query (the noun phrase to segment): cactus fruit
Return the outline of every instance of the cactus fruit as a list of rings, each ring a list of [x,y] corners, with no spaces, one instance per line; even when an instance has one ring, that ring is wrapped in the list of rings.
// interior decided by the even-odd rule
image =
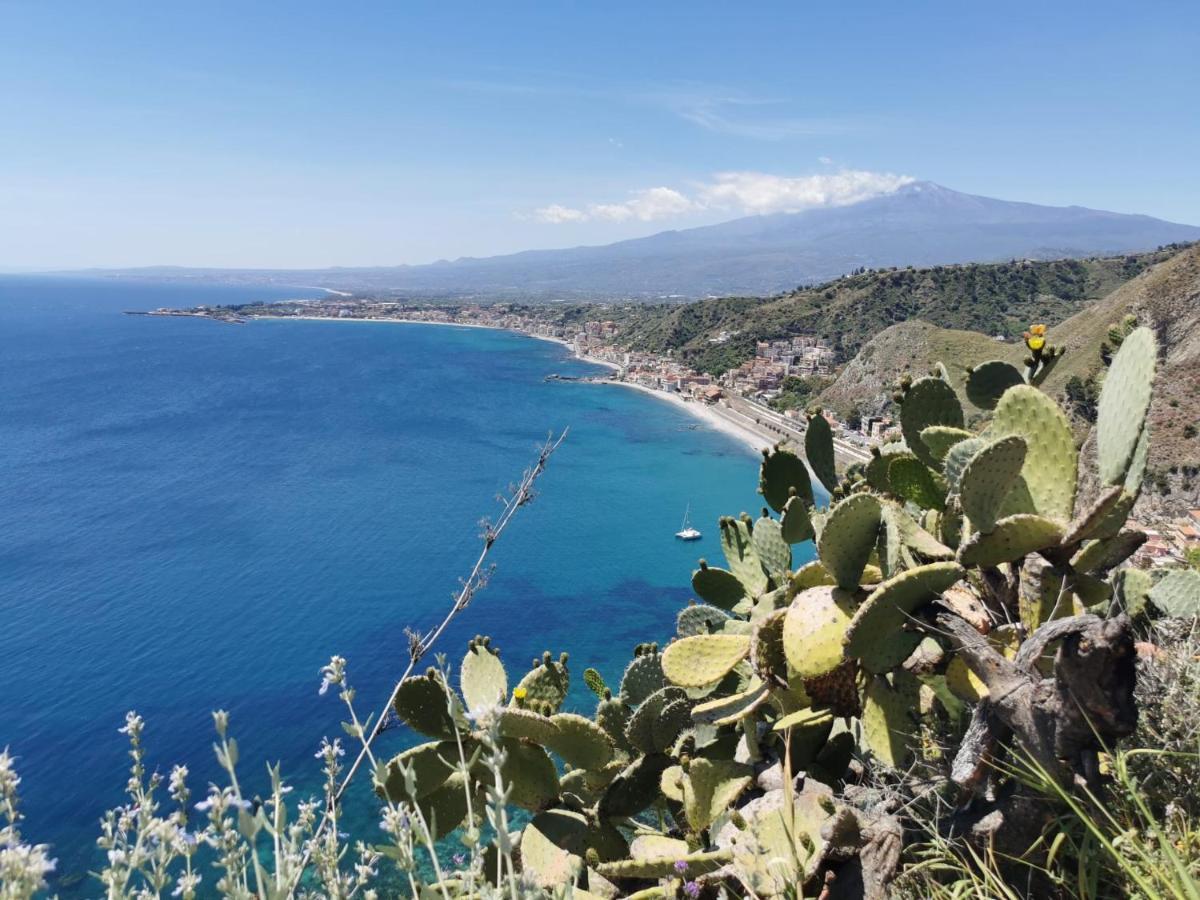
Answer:
[[[742,584],[748,596],[755,597],[763,593],[768,588],[768,581],[761,562],[753,547],[750,528],[746,522],[728,517],[720,519],[720,537],[722,549],[730,570]]]
[[[731,572],[724,569],[710,567],[701,559],[700,567],[692,574],[692,586],[695,593],[708,604],[726,610],[732,610],[746,595],[746,589],[742,582]]]
[[[1152,384],[1155,372],[1157,349],[1153,333],[1147,327],[1138,327],[1124,339],[1105,377],[1097,407],[1097,453],[1100,479],[1103,483],[1113,485],[1122,483],[1129,469],[1144,426],[1151,399]]]
[[[789,499],[781,515],[782,538],[789,544],[795,544],[811,539],[816,535],[809,513],[809,507],[802,498],[797,496]]]
[[[901,430],[909,450],[928,466],[937,467],[938,461],[921,439],[921,432],[929,426],[938,425],[963,428],[964,420],[961,405],[953,390],[948,383],[939,378],[927,377],[916,381],[908,391],[901,409]]]
[[[749,653],[750,638],[744,635],[728,634],[695,635],[675,641],[666,648],[661,657],[662,670],[668,681],[678,686],[698,688],[718,681]]]
[[[975,436],[972,432],[964,429],[950,426],[935,425],[924,428],[920,433],[921,440],[932,456],[938,463],[942,462],[951,448],[958,443]]]
[[[809,465],[813,473],[827,490],[833,491],[838,485],[835,463],[832,429],[823,415],[817,414],[809,419],[805,435],[805,453]]]
[[[945,508],[946,487],[943,481],[929,468],[914,456],[901,456],[891,462],[888,469],[888,482],[892,493],[915,504],[920,508],[941,510]]]
[[[915,742],[916,725],[913,714],[918,707],[918,682],[914,677],[902,671],[893,672],[891,683],[879,674],[867,685],[861,722],[863,741],[867,748],[878,761],[891,768],[902,768],[908,765]]]
[[[962,544],[958,551],[959,562],[965,566],[993,567],[1003,562],[1012,562],[1031,553],[1057,546],[1063,537],[1064,529],[1058,522],[1033,514],[1017,514],[998,520],[993,531],[985,535],[977,533]]]
[[[481,640],[471,642],[460,669],[460,688],[468,709],[473,713],[481,709],[503,703],[507,696],[507,675],[498,654]]]
[[[811,588],[796,596],[786,613],[782,634],[784,653],[793,672],[806,679],[826,674],[844,661],[843,640],[856,606],[855,593],[834,587],[822,586]]]
[[[840,587],[851,590],[856,587],[875,544],[881,516],[879,500],[870,494],[855,494],[838,503],[830,512],[818,541],[818,553],[821,563]]]
[[[393,703],[396,714],[410,727],[424,735],[437,738],[449,738],[454,736],[454,722],[450,713],[451,704],[456,702],[438,673],[408,677],[397,687]]]
[[[457,760],[457,745],[452,742],[435,741],[413,747],[392,758],[375,773],[375,788],[377,793],[392,803],[412,802],[426,796],[441,787],[456,770],[454,764]],[[408,767],[411,771],[416,792],[415,796],[410,796],[401,767]]]
[[[1025,385],[1012,388],[1005,393],[996,409],[992,429],[995,438],[1012,435],[1022,436],[1026,444],[1025,462],[1020,477],[1007,498],[1003,514],[1033,513],[1065,523],[1071,519],[1074,507],[1078,461],[1078,455],[1071,430],[1063,412],[1053,400],[1036,388]],[[1021,490],[1022,483],[1027,491],[1027,499]]]
[[[760,469],[759,489],[766,501],[775,512],[781,513],[795,488],[795,495],[803,499],[810,507],[814,501],[809,471],[800,457],[788,450],[777,449],[765,454]]]
[[[730,619],[727,613],[715,607],[702,604],[696,604],[682,608],[677,616],[677,636],[682,637],[719,632]]]
[[[965,388],[968,400],[977,407],[984,410],[993,410],[1009,388],[1026,383],[1024,377],[1019,369],[1006,362],[993,360],[972,368],[966,379]]]
[[[1180,569],[1170,573],[1156,584],[1149,592],[1149,599],[1157,610],[1167,616],[1177,618],[1189,618],[1200,615],[1200,573],[1190,569]]]
[[[1026,455],[1026,442],[1021,436],[1011,435],[988,444],[974,455],[963,470],[958,489],[962,509],[969,519],[973,529],[986,534],[992,530],[1005,500],[1024,467]]]
[[[1112,537],[1088,542],[1071,560],[1072,567],[1081,572],[1094,573],[1104,573],[1123,562],[1135,553],[1147,541],[1147,533],[1137,530],[1123,531]]]
[[[661,664],[661,656],[656,652],[635,656],[628,665],[623,676],[620,689],[620,698],[626,705],[635,706],[641,703],[652,694],[664,687],[666,683]]]
[[[606,692],[610,693],[605,683],[603,678],[597,670],[589,667],[583,673],[583,680],[586,686],[600,699],[605,699]]]
[[[610,782],[597,805],[598,814],[603,818],[623,818],[635,816],[654,802],[657,796],[655,788],[659,785],[662,774],[671,764],[670,758],[664,755],[652,753],[638,757],[626,767]]]
[[[558,713],[548,720],[554,728],[554,734],[543,742],[544,746],[563,759],[569,766],[590,770],[599,770],[612,760],[614,748],[613,742],[603,728],[585,717],[570,713]]]
[[[882,673],[903,662],[920,642],[921,634],[903,629],[914,611],[957,582],[965,574],[963,568],[954,562],[936,562],[905,571],[883,583],[870,594],[857,611],[847,627],[845,642],[845,653],[860,660],[868,671]]]
[[[788,542],[784,539],[780,522],[765,516],[756,521],[751,536],[751,542],[754,550],[763,567],[778,580],[782,580],[782,576],[791,566],[791,550]]]
[[[690,712],[694,722],[719,726],[734,723],[755,710],[771,697],[767,685],[760,682],[756,683],[752,680],[751,685],[746,691],[697,704]]]
[[[730,760],[711,760],[699,757],[691,761],[683,782],[684,809],[689,827],[693,832],[699,832],[708,828],[717,817],[733,804],[752,781],[753,769],[749,766]]]
[[[569,687],[569,673],[564,660],[554,661],[547,652],[541,661],[524,676],[514,690],[512,704],[516,705],[518,695],[523,698],[520,702],[526,707],[537,710],[548,709],[549,713],[557,712],[561,707],[567,695]]]

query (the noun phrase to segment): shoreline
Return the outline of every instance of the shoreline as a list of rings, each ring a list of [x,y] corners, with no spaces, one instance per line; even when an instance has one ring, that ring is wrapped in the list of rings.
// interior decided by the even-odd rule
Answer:
[[[756,455],[777,441],[779,437],[754,429],[749,422],[744,423],[735,418],[737,414],[721,406],[710,406],[699,401],[687,401],[677,394],[653,388],[633,382],[601,379],[585,383],[616,386],[633,389],[671,405],[718,432],[736,440]],[[290,320],[404,324],[478,329],[505,332],[519,336],[552,343],[567,349],[574,360],[603,367],[618,372],[621,367],[609,361],[576,354],[573,345],[563,339],[506,328],[474,323],[464,323],[395,318],[337,318],[325,316],[249,316],[253,320]]]

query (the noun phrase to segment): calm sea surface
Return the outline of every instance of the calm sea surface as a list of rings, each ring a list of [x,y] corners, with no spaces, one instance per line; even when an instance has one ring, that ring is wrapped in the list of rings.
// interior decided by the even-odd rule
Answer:
[[[194,794],[218,776],[211,752],[211,709],[227,708],[241,748],[243,782],[264,791],[265,761],[282,760],[285,775],[306,791],[319,777],[314,753],[323,735],[340,736],[340,700],[317,694],[319,669],[333,652],[347,657],[364,714],[383,700],[406,657],[405,625],[428,626],[441,614],[477,552],[478,520],[499,510],[495,496],[528,465],[547,432],[570,425],[571,435],[493,556],[498,568],[490,584],[441,645],[456,666],[469,636],[487,632],[517,672],[545,649],[571,651],[575,708],[592,708],[578,673],[592,664],[614,683],[636,642],[669,638],[697,556],[718,557],[716,516],[758,508],[755,454],[660,401],[620,388],[543,381],[545,374],[591,372],[556,345],[503,333],[457,328],[344,322],[259,322],[239,327],[199,321],[122,316],[120,310],[304,296],[312,290],[0,277],[0,739],[19,759],[28,839],[50,843],[59,862],[55,888],[66,896],[96,895],[97,825],[103,810],[120,802],[128,761],[120,727],[129,708],[145,716],[151,765],[166,773],[174,761],[189,764]],[[688,502],[705,539],[685,546],[672,538]],[[366,791],[358,792],[358,815],[371,815]]]

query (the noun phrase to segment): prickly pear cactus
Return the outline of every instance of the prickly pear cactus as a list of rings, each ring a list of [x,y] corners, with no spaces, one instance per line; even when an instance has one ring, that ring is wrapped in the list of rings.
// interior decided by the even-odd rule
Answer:
[[[1156,342],[1150,329],[1142,327],[1136,329],[1125,338],[1104,380],[1097,408],[1097,442],[1100,479],[1107,484],[1117,484],[1123,481],[1129,468],[1142,431],[1149,408],[1157,354]]]
[[[759,489],[769,506],[777,513],[781,513],[789,498],[794,495],[802,498],[809,506],[813,506],[813,493],[808,469],[800,457],[788,450],[777,448],[771,451],[764,451],[764,457],[760,470]]]
[[[832,429],[824,416],[819,412],[808,419],[805,436],[805,453],[809,466],[827,491],[833,491],[837,488],[839,480],[836,471]]]
[[[937,425],[962,428],[964,421],[961,405],[951,386],[941,378],[927,377],[915,381],[904,394],[900,416],[902,433],[909,450],[928,466],[936,467],[939,461],[921,438],[922,431],[931,426]]]
[[[992,410],[1009,388],[1025,383],[1024,375],[1018,369],[1007,362],[999,361],[989,361],[971,369],[968,373],[965,386],[968,400],[982,410]]]

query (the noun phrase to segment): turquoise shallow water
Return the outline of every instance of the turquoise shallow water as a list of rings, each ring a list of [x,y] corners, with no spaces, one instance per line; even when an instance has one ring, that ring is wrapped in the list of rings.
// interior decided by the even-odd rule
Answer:
[[[427,626],[442,612],[477,551],[478,520],[499,510],[494,496],[526,467],[547,432],[570,425],[570,435],[539,485],[539,495],[496,548],[494,579],[441,645],[457,663],[469,635],[490,633],[514,670],[545,649],[570,651],[575,675],[591,664],[614,682],[635,643],[669,638],[697,556],[717,557],[716,516],[757,508],[755,454],[658,400],[620,388],[543,381],[545,374],[592,372],[555,344],[482,330],[364,323],[258,322],[240,328],[201,321],[121,316],[119,310],[305,295],[305,290],[163,285],[3,277],[0,288],[0,650],[6,674],[0,697],[0,742],[19,757],[28,837],[53,844],[63,895],[96,893],[79,875],[97,864],[94,842],[101,811],[119,802],[128,759],[119,727],[128,708],[145,716],[152,766],[188,763],[194,792],[217,776],[210,748],[211,708],[229,708],[247,782],[262,789],[265,760],[282,760],[285,775],[305,786],[318,777],[314,752],[322,735],[341,735],[339,701],[317,695],[318,670],[332,652],[346,656],[364,708],[379,704],[405,660],[404,625]],[[688,502],[705,539],[689,546],[672,539]],[[571,703],[584,710],[592,706],[578,676]],[[369,799],[359,793],[358,815],[370,815]]]

